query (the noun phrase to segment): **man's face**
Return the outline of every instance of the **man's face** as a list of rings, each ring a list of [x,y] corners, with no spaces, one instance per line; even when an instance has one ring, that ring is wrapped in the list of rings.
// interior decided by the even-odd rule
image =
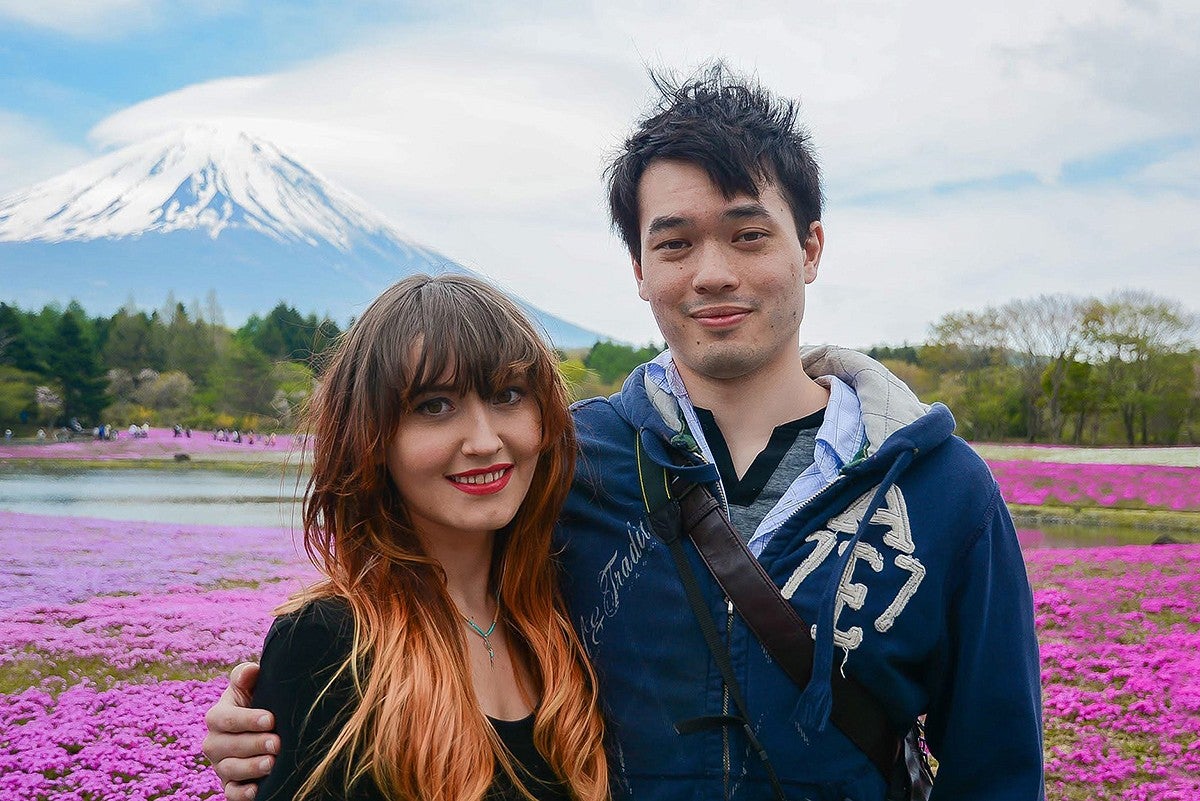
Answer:
[[[683,161],[654,161],[641,176],[638,191],[641,258],[633,263],[641,297],[648,302],[681,372],[716,379],[737,379],[781,362],[789,349],[798,348],[800,324],[804,313],[804,286],[816,278],[824,236],[819,222],[814,222],[802,243],[798,236],[790,208],[778,189],[770,182],[761,187],[759,199],[741,195],[726,199],[701,168]]]

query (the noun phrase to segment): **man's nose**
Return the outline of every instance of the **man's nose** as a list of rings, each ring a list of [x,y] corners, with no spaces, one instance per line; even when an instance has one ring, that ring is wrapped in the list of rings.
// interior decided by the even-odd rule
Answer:
[[[733,291],[740,285],[740,281],[727,256],[720,248],[712,244],[704,244],[696,255],[698,263],[692,282],[694,291],[700,294],[717,294]]]

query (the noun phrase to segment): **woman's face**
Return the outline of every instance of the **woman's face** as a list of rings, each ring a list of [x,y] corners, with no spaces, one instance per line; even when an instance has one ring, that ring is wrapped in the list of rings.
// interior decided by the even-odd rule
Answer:
[[[391,480],[399,492],[418,535],[425,543],[452,542],[457,538],[497,531],[512,520],[530,488],[537,462],[542,431],[540,410],[524,382],[517,382],[489,397],[435,389],[416,397],[412,411],[403,416],[386,454]]]

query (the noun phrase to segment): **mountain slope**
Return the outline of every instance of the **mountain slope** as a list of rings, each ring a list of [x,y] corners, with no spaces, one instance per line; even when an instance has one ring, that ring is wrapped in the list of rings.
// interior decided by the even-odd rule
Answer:
[[[75,298],[91,313],[110,313],[132,297],[142,307],[157,307],[171,290],[180,301],[200,300],[213,289],[231,325],[284,300],[302,310],[328,313],[341,322],[360,312],[375,294],[394,281],[416,272],[477,274],[436,251],[403,238],[385,218],[362,201],[323,180],[269,143],[243,133],[195,126],[110,153],[66,173],[0,199],[0,298],[28,307]],[[525,304],[560,348],[589,345],[601,336]]]

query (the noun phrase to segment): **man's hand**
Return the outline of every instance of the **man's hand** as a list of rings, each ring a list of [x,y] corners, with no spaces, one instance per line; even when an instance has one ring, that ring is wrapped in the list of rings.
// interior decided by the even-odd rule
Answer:
[[[278,753],[280,745],[279,737],[273,733],[274,718],[267,710],[249,708],[259,669],[256,663],[241,663],[231,671],[230,683],[215,705],[208,710],[205,717],[208,733],[203,742],[203,752],[212,764],[223,784],[226,798],[230,801],[250,801],[255,795],[258,785],[253,781],[268,775],[273,764],[273,755]]]

